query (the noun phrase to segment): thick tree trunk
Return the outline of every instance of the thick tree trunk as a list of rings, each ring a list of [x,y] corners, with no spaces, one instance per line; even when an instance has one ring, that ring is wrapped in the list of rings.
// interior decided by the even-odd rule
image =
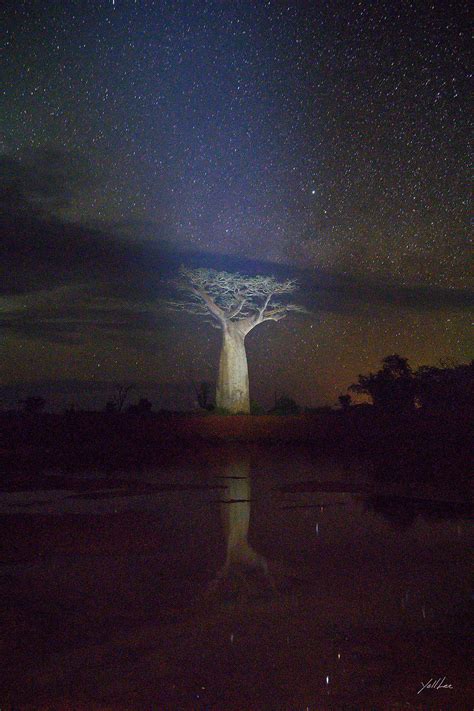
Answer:
[[[244,341],[245,336],[235,323],[226,323],[223,332],[223,338],[220,359],[216,398],[217,407],[225,409],[232,413],[240,412],[245,413],[250,413],[249,384],[247,359]]]

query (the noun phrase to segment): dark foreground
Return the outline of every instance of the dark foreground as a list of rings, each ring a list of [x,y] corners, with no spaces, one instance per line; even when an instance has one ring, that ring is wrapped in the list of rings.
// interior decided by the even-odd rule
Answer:
[[[14,472],[6,479],[0,496],[2,645],[3,666],[0,696],[1,709],[127,709],[245,711],[262,710],[471,709],[474,701],[470,678],[470,590],[468,553],[474,540],[467,478],[447,468],[428,473],[423,465],[396,478],[396,465],[381,458],[322,457],[306,447],[246,445],[195,448],[187,463],[174,456],[161,465],[116,469],[87,467],[77,471]],[[420,689],[431,680],[433,688]]]

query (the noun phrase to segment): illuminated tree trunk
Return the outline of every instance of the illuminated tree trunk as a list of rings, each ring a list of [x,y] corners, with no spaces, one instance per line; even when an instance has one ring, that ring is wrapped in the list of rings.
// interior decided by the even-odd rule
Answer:
[[[216,398],[217,407],[225,409],[232,413],[240,412],[245,413],[250,413],[249,384],[247,358],[244,341],[245,335],[238,323],[228,322],[223,329],[223,338],[220,359]]]
[[[278,322],[290,312],[304,310],[294,304],[284,304],[279,298],[293,292],[296,288],[296,282],[289,280],[278,282],[274,277],[258,276],[252,277],[207,269],[188,269],[182,265],[179,278],[174,285],[182,292],[186,293],[185,297],[166,302],[170,308],[204,317],[216,327],[222,329],[223,336],[216,393],[216,406],[231,413],[250,413],[248,369],[244,338],[255,326],[267,321]]]

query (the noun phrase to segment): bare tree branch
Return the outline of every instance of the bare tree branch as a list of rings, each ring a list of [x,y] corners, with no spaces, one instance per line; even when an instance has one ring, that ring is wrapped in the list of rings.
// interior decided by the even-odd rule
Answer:
[[[218,306],[213,298],[202,288],[197,289],[193,288],[193,292],[202,299],[210,313],[220,321],[224,321],[226,317],[225,311]]]
[[[281,283],[271,276],[246,276],[239,273],[218,272],[212,269],[190,269],[183,266],[180,270],[179,278],[174,284],[184,297],[166,302],[168,308],[201,316],[211,316],[213,325],[218,328],[225,328],[228,322],[239,323],[243,333],[247,333],[258,324],[269,320],[278,321],[292,311],[304,312],[303,308],[293,304],[285,304],[276,297],[290,294],[298,288],[297,281],[288,279]]]
[[[242,299],[240,303],[238,305],[234,310],[234,311],[229,314],[228,317],[229,320],[235,318],[242,310],[242,309],[246,303],[246,299]]]
[[[270,302],[273,295],[273,292],[266,297],[263,307],[259,310],[259,315],[258,317],[261,322],[264,318],[264,314]]]
[[[127,385],[119,383],[116,383],[115,388],[115,392],[112,403],[113,402],[116,408],[117,412],[121,412],[129,395],[130,391],[135,389],[135,386],[133,384]]]

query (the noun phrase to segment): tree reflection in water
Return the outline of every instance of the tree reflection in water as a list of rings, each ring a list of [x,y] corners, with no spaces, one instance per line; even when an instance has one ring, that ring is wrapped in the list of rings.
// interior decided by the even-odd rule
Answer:
[[[226,480],[228,486],[226,498],[220,501],[221,514],[227,546],[225,563],[207,589],[207,595],[225,599],[235,599],[243,596],[247,598],[266,596],[273,596],[277,592],[274,580],[269,572],[267,560],[250,545],[248,539],[251,505],[250,460],[234,460],[225,467],[223,478]]]

